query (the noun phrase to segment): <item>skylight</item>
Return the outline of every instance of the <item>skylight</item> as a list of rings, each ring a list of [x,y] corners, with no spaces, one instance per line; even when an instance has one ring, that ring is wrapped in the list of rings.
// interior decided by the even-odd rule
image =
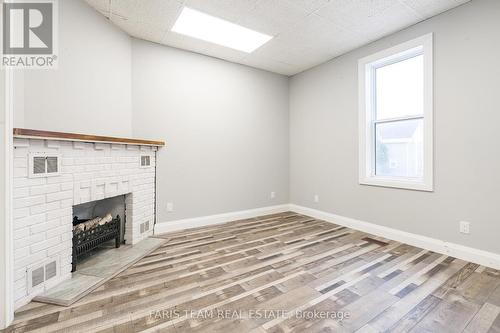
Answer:
[[[206,41],[248,53],[252,52],[270,40],[272,36],[266,35],[219,18],[186,7],[185,6],[173,27],[172,31],[178,33]]]

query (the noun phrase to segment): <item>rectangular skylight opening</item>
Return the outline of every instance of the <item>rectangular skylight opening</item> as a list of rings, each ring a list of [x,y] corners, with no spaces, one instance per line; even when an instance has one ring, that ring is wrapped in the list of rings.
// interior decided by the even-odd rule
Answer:
[[[248,53],[252,52],[270,40],[272,36],[266,35],[216,17],[186,7],[185,6],[173,27],[172,31],[178,33],[206,41],[234,49]]]

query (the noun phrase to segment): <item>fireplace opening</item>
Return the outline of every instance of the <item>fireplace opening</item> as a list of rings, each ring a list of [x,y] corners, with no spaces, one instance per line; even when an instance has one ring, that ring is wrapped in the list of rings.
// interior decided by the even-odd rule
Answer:
[[[125,195],[115,197],[73,206],[73,233],[72,272],[76,271],[78,263],[98,251],[112,246],[118,248],[125,241],[124,237],[125,233]]]

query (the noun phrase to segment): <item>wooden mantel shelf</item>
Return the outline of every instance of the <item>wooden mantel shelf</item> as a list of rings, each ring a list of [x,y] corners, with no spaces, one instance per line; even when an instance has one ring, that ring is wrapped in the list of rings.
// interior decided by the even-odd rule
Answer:
[[[19,138],[51,139],[55,140],[70,141],[96,142],[107,143],[129,144],[136,145],[158,146],[160,147],[165,145],[165,141],[157,141],[137,139],[124,138],[101,136],[71,133],[55,132],[18,128],[14,128],[13,133],[14,137]]]

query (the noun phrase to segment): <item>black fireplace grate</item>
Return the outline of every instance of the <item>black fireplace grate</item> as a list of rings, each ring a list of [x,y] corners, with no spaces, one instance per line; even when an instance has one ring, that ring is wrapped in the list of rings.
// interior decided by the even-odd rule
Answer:
[[[73,242],[72,265],[72,272],[76,271],[78,259],[87,254],[105,242],[115,239],[115,247],[120,248],[120,230],[121,220],[119,215],[111,221],[102,225],[98,225],[87,230],[73,230]],[[81,220],[74,216],[73,225],[75,225],[86,222],[89,220]]]

